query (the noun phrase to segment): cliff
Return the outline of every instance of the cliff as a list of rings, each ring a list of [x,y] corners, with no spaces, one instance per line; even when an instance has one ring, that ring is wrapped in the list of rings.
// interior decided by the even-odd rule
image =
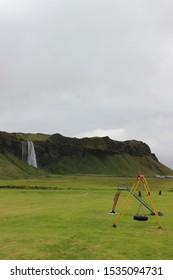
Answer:
[[[40,165],[44,166],[50,163],[57,161],[62,157],[65,156],[80,160],[81,159],[88,156],[94,156],[100,159],[104,159],[108,156],[115,155],[128,154],[132,156],[152,156],[157,162],[157,158],[152,154],[148,145],[142,142],[134,140],[122,142],[113,140],[108,137],[100,137],[84,138],[80,139],[76,138],[65,137],[59,134],[55,134],[50,136],[48,140],[45,142],[36,143],[37,155]]]
[[[149,175],[153,175],[157,174],[164,175],[172,174],[173,171],[160,163],[155,155],[151,151],[149,146],[141,141],[132,140],[124,141],[117,141],[113,140],[108,137],[100,137],[84,138],[80,139],[76,138],[66,137],[59,134],[48,135],[40,134],[34,134],[14,133],[0,132],[0,154],[9,153],[15,156],[20,161],[22,161],[22,141],[32,140],[34,144],[37,160],[38,167],[48,172],[52,172],[58,174],[64,173],[99,174],[111,174],[117,176],[133,176],[140,170],[142,170]]]

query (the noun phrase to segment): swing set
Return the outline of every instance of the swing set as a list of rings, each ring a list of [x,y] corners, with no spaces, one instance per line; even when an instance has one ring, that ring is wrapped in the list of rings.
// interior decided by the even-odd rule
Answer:
[[[163,214],[162,212],[158,212],[155,205],[149,186],[143,174],[141,176],[140,171],[131,189],[128,187],[118,187],[118,189],[116,194],[114,198],[114,202],[110,214],[118,214],[116,218],[116,222],[113,226],[113,227],[117,227],[118,222],[120,222],[123,217],[125,213],[125,211],[130,203],[130,202],[133,196],[134,197],[139,201],[139,206],[136,213],[133,217],[134,220],[139,221],[148,221],[148,217],[145,213],[145,208],[146,208],[150,211],[151,215],[155,215],[156,218],[159,225],[159,229],[163,228],[161,224],[160,218]],[[121,191],[128,191],[129,193],[121,209],[119,214],[117,213],[115,209],[118,202],[119,196],[120,198]],[[145,202],[142,198],[142,188],[144,188],[146,192],[149,202],[150,200],[150,205]],[[135,193],[138,189],[138,195]]]

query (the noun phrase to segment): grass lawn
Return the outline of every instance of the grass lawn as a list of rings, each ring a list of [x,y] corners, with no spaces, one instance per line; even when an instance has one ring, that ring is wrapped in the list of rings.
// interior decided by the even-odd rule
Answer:
[[[0,186],[12,186],[12,188],[0,188],[0,260],[26,259],[51,260],[55,259],[70,260],[89,260],[134,259],[146,260],[149,259],[173,259],[173,254],[172,250],[173,242],[173,236],[172,232],[173,222],[173,183],[172,179],[148,179],[149,184],[158,210],[163,212],[164,216],[160,217],[163,226],[163,230],[158,229],[158,224],[155,216],[149,216],[148,221],[144,222],[133,221],[133,216],[136,212],[139,206],[139,202],[133,198],[121,221],[116,228],[112,227],[116,219],[116,215],[110,215],[107,213],[111,210],[115,193],[119,183],[124,182],[130,187],[133,183],[135,178],[118,178],[99,176],[58,176],[56,177],[10,181],[5,180],[0,182]],[[120,210],[124,201],[127,196],[127,192],[122,192],[116,210]],[[158,195],[158,190],[162,190],[162,195]],[[25,188],[17,189],[16,186]]]

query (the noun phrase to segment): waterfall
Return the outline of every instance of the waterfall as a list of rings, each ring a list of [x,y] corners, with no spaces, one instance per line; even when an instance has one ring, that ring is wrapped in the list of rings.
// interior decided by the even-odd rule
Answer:
[[[33,142],[29,140],[25,141],[22,141],[22,160],[26,162],[30,165],[31,165],[36,168],[37,168],[37,162],[35,150]]]
[[[28,143],[28,158],[27,160],[28,164],[33,166],[37,168],[37,163],[35,151],[34,146],[32,141],[27,141]]]

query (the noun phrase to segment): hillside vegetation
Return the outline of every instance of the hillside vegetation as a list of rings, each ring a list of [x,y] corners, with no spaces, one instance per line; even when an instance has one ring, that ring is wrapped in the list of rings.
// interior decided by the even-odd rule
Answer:
[[[4,152],[6,153],[0,153],[0,178],[3,179],[17,179],[33,177],[43,176],[44,172],[31,166],[26,163],[23,162],[16,157],[16,156],[9,152]]]
[[[148,145],[140,141],[133,140],[125,141],[117,141],[113,140],[108,137],[100,137],[84,138],[80,139],[76,138],[65,137],[59,134],[50,135],[44,134],[38,134],[12,133],[0,132],[0,174],[1,178],[25,178],[30,177],[45,176],[45,173],[62,174],[95,174],[121,176],[135,176],[139,170],[144,171],[147,176],[164,175],[173,175],[173,171],[159,162],[157,158],[151,151]],[[38,168],[35,168],[22,161],[22,142],[28,140],[33,140],[37,158]]]

